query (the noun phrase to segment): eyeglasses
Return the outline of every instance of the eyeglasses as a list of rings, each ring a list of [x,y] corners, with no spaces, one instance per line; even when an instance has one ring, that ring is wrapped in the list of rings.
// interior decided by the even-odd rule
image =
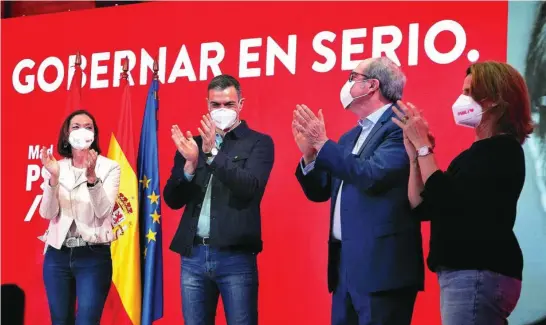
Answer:
[[[363,74],[353,71],[352,70],[349,76],[349,82],[356,81],[361,81],[369,79],[369,77]]]

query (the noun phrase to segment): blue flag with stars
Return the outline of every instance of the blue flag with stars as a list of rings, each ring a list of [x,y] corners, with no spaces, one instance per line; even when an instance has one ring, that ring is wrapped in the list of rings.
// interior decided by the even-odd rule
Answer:
[[[149,89],[141,131],[137,166],[139,181],[139,214],[141,259],[142,295],[142,310],[141,325],[151,325],[153,321],[163,317],[163,267],[162,244],[161,209],[159,171],[157,129],[158,125],[157,115],[158,109],[158,97],[159,81],[154,78]]]

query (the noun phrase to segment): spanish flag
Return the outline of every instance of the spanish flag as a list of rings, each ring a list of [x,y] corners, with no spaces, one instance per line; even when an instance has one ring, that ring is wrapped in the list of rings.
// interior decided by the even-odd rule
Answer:
[[[107,157],[118,162],[121,168],[121,175],[119,192],[113,214],[114,226],[117,233],[123,233],[112,244],[111,248],[113,265],[113,282],[126,314],[133,325],[141,325],[141,287],[139,233],[139,224],[138,181],[136,173],[136,158],[132,126],[130,86],[127,77],[128,63],[126,58],[123,63],[123,72],[121,76],[122,98],[122,103],[118,129],[111,137]],[[123,310],[114,310],[113,313],[119,315],[113,317],[118,321],[122,318]]]

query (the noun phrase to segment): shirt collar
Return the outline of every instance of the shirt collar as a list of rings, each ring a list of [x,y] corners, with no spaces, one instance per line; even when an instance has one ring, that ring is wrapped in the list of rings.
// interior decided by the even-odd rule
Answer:
[[[223,140],[222,136],[220,134],[216,133],[215,142],[217,147],[218,147],[222,144]]]
[[[371,121],[371,125],[375,125],[379,120],[380,118],[385,112],[392,104],[393,103],[390,103],[378,109],[369,115],[365,118],[360,119],[358,123],[362,127],[368,126]]]

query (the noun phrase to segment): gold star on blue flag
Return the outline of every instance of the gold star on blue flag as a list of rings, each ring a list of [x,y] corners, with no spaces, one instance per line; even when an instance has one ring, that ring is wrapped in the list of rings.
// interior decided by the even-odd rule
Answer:
[[[142,300],[142,312],[141,325],[150,325],[163,316],[163,267],[162,244],[162,226],[160,220],[161,212],[157,131],[157,120],[158,102],[157,93],[159,86],[158,79],[153,79],[148,94],[141,131],[138,156],[138,177],[142,186],[139,186],[139,215],[141,254]]]

